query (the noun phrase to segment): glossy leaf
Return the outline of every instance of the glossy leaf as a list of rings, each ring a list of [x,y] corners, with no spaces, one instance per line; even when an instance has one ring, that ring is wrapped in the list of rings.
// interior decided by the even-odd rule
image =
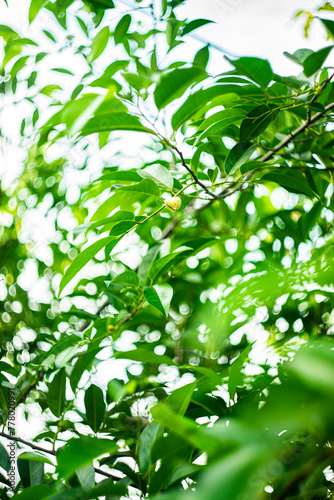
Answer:
[[[155,442],[159,437],[163,435],[163,428],[161,425],[154,422],[151,422],[143,431],[140,436],[139,443],[138,457],[139,465],[141,472],[143,476],[148,472],[151,465],[151,451],[153,446]]]
[[[84,400],[85,404],[86,414],[87,423],[96,434],[99,429],[103,421],[105,413],[106,407],[103,396],[103,392],[97,385],[91,384],[85,391],[85,396]]]
[[[95,37],[92,43],[90,52],[87,58],[87,62],[91,63],[101,55],[104,51],[107,45],[109,40],[110,34],[109,28],[107,26],[103,28],[102,28]]]
[[[303,62],[304,74],[308,77],[312,76],[315,73],[321,69],[325,61],[333,48],[333,46],[329,46],[322,49],[309,55]]]
[[[224,167],[226,174],[230,174],[234,170],[235,170],[244,164],[250,157],[256,148],[256,146],[254,147],[252,143],[248,142],[241,142],[243,143],[236,144],[230,151],[225,161]]]
[[[169,103],[182,96],[192,83],[198,82],[206,77],[206,73],[199,67],[190,67],[188,68],[182,68],[171,71],[162,75],[156,87],[154,94],[154,98],[156,106],[160,110],[168,105]]]
[[[262,87],[266,88],[273,79],[273,72],[271,67],[268,61],[266,60],[254,57],[242,57],[234,61],[228,58],[227,58],[230,63],[235,67],[239,75],[243,75],[247,77],[254,82],[258,84]]]
[[[204,19],[197,19],[192,21],[191,21],[186,24],[182,31],[182,36],[184,36],[197,29],[203,26],[214,22],[215,21]]]
[[[164,314],[164,316],[168,317],[169,308],[173,293],[172,287],[168,284],[163,284],[159,285],[154,285],[150,287],[144,287],[144,294],[145,298],[148,302],[151,305],[157,309]]]
[[[56,417],[60,417],[63,412],[65,407],[66,397],[66,372],[63,367],[55,376],[52,381],[49,385],[49,389],[47,397],[48,406],[52,412]]]
[[[131,18],[130,14],[125,14],[120,20],[117,25],[115,29],[114,36],[115,44],[121,43],[123,39],[126,34],[127,33],[131,23]]]

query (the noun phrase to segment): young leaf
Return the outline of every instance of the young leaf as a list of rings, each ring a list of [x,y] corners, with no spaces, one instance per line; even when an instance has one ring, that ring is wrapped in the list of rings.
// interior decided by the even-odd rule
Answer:
[[[185,25],[185,26],[182,31],[181,36],[184,36],[197,29],[201,27],[210,23],[212,23],[215,21],[204,19],[197,19],[192,21],[191,21]]]
[[[110,34],[109,28],[107,26],[103,28],[102,28],[95,37],[92,43],[90,52],[87,58],[87,62],[90,64],[102,54],[105,49],[107,45],[109,40]]]
[[[103,421],[105,413],[106,407],[103,396],[103,391],[97,386],[92,383],[85,392],[84,403],[85,403],[86,415],[87,423],[95,433],[99,430]]]
[[[172,190],[174,183],[174,181],[172,176],[168,169],[159,164],[154,164],[156,165],[151,165],[142,170],[138,170],[138,174],[143,178],[149,178],[153,180],[157,185],[163,188]]]
[[[115,29],[114,36],[114,40],[116,45],[120,43],[123,39],[126,34],[127,33],[131,23],[131,15],[129,14],[125,14],[120,20],[117,25]]]
[[[154,95],[154,100],[157,107],[160,110],[176,99],[182,96],[192,83],[197,83],[206,77],[207,75],[201,67],[193,67],[187,68],[182,68],[176,69],[162,75],[159,82],[157,83]]]
[[[160,285],[155,285],[151,287],[144,287],[144,296],[148,303],[150,304],[161,312],[168,318],[168,314],[171,300],[173,295],[173,291],[172,287],[168,284],[162,284]]]

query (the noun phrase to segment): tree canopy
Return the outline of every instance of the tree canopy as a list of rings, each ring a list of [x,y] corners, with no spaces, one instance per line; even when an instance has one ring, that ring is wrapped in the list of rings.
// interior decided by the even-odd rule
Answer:
[[[147,498],[157,500],[233,500],[328,499],[334,489],[333,413],[334,395],[334,248],[333,244],[334,72],[329,62],[334,38],[333,2],[325,2],[316,13],[306,13],[306,35],[311,22],[323,25],[324,47],[317,51],[305,48],[284,55],[296,64],[295,75],[278,75],[267,60],[247,55],[235,58],[221,55],[222,68],[210,66],[213,46],[192,40],[192,34],[212,20],[180,18],[179,7],[185,0],[31,0],[27,22],[21,31],[1,24],[2,55],[0,86],[2,108],[1,147],[19,168],[8,168],[2,175],[0,189],[0,420],[0,497],[28,500]],[[12,465],[8,442],[15,440],[17,461]],[[10,476],[11,466],[18,472],[15,488]],[[25,440],[27,425],[34,437]]]

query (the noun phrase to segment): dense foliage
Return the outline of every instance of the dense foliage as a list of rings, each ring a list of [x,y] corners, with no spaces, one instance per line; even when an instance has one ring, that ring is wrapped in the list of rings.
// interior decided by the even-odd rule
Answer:
[[[28,25],[19,32],[6,25],[0,25],[3,53],[1,69],[2,119],[1,144],[21,168],[4,172],[1,185],[0,235],[1,421],[0,467],[1,499],[10,497],[8,449],[12,413],[10,392],[15,386],[17,410],[16,429],[19,480],[14,498],[29,499],[152,498],[170,500],[327,499],[334,489],[333,413],[334,395],[334,255],[333,238],[334,82],[325,62],[333,49],[334,27],[331,1],[320,7],[318,19],[308,13],[306,30],[311,20],[324,26],[324,48],[316,52],[303,48],[285,56],[296,63],[296,76],[275,75],[269,61],[253,57],[221,58],[221,68],[210,64],[213,49],[190,38],[195,30],[211,21],[179,19],[178,8],[185,0],[123,2],[116,0],[31,0]],[[41,423],[32,440],[26,443],[22,430],[28,427],[18,416],[30,424],[37,414]]]

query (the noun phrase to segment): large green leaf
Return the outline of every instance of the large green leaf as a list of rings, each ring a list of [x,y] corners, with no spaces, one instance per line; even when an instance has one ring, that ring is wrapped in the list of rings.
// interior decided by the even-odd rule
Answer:
[[[71,264],[66,270],[63,276],[59,286],[59,296],[64,288],[94,256],[110,242],[116,238],[112,237],[106,237],[97,241],[91,245],[81,252],[79,254],[74,260]]]
[[[144,296],[148,303],[157,309],[164,314],[164,316],[168,317],[168,314],[171,300],[173,295],[173,291],[172,287],[168,284],[163,284],[159,285],[154,285],[150,287],[144,287]]]
[[[266,60],[254,57],[242,57],[236,60],[226,59],[236,68],[237,74],[247,76],[249,79],[258,84],[262,87],[266,88],[273,79],[273,72],[269,62]]]
[[[244,364],[248,357],[250,351],[253,345],[251,344],[245,348],[239,355],[237,359],[232,363],[229,374],[228,383],[228,387],[230,398],[233,400],[238,384],[242,381],[242,375],[241,371]]]
[[[117,451],[118,447],[114,441],[107,439],[100,439],[87,436],[82,436],[79,438],[73,438],[63,447],[57,452],[57,460],[58,464],[57,469],[60,477],[66,479],[71,477],[75,472],[77,470],[92,463],[93,459],[97,458],[105,454],[111,454]]]
[[[115,44],[121,43],[123,39],[128,31],[129,28],[131,23],[131,15],[129,14],[125,14],[120,20],[115,28],[114,37]]]
[[[54,377],[52,381],[49,385],[49,388],[47,396],[48,407],[56,417],[60,417],[63,412],[65,408],[66,396],[66,373],[65,368],[62,368]]]
[[[324,18],[320,19],[320,20],[325,27],[328,34],[333,38],[334,38],[334,21],[329,19],[322,19]]]
[[[196,67],[192,67],[188,68],[183,68],[175,69],[162,75],[159,82],[157,83],[154,95],[155,103],[159,110],[163,108],[176,99],[182,96],[192,83],[196,83],[205,78],[207,75],[203,69]]]
[[[139,440],[138,459],[140,469],[143,476],[147,473],[151,465],[151,451],[153,446],[155,442],[159,437],[163,435],[163,428],[159,423],[151,422],[143,431],[140,436]]]
[[[159,164],[154,164],[156,165],[151,165],[141,170],[138,170],[138,174],[143,178],[149,178],[153,180],[157,185],[165,189],[172,190],[174,183],[173,177],[168,169]]]
[[[88,424],[95,433],[99,430],[104,418],[106,407],[103,396],[103,392],[97,385],[91,384],[87,390],[86,388],[84,400],[86,412],[86,418]]]

